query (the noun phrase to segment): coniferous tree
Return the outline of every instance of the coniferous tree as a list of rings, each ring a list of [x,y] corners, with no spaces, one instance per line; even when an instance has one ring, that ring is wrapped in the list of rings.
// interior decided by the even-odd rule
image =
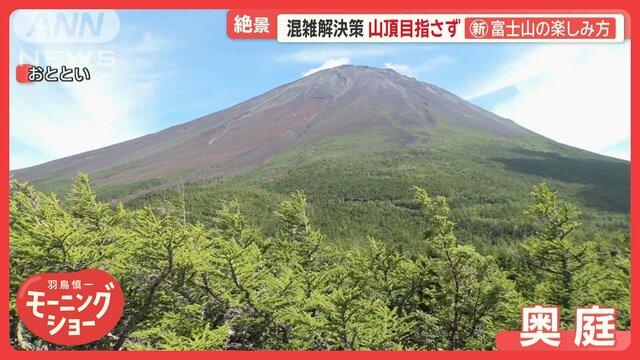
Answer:
[[[433,279],[427,304],[431,308],[439,326],[443,333],[439,343],[449,350],[472,348],[492,348],[496,330],[517,326],[514,318],[521,302],[520,296],[515,290],[515,285],[497,265],[493,258],[481,255],[470,245],[459,245],[453,230],[455,225],[449,218],[450,212],[446,199],[440,195],[434,199],[423,189],[414,188],[417,200],[422,206],[428,221],[428,228],[425,232],[426,247],[428,255],[421,260],[426,264],[424,268],[430,273]]]
[[[362,246],[346,248],[331,242],[313,223],[305,194],[296,191],[273,213],[275,228],[272,236],[266,235],[246,218],[237,201],[226,202],[210,221],[211,226],[185,222],[186,209],[177,213],[149,208],[131,210],[99,202],[87,176],[79,173],[68,196],[63,201],[18,182],[11,182],[10,217],[11,291],[13,300],[21,282],[33,273],[77,271],[87,268],[102,268],[117,278],[126,296],[123,317],[110,334],[96,342],[78,347],[50,345],[30,333],[20,322],[12,300],[10,321],[12,345],[22,349],[310,349],[314,350],[407,349],[492,349],[496,331],[519,328],[520,306],[538,301],[570,307],[594,303],[618,307],[618,328],[629,328],[629,256],[623,241],[597,238],[582,242],[573,237],[579,212],[572,206],[564,203],[544,184],[535,187],[529,214],[537,219],[538,230],[521,247],[523,261],[499,262],[468,244],[461,244],[445,197],[432,198],[426,191],[415,187],[415,198],[422,208],[427,225],[420,250],[409,254],[371,237]],[[526,302],[516,288],[524,292]]]
[[[598,249],[598,244],[593,241],[577,241],[573,235],[575,231],[581,224],[578,220],[581,213],[575,206],[560,200],[557,192],[551,191],[545,182],[533,187],[532,195],[533,203],[525,212],[538,222],[540,229],[523,243],[526,266],[524,277],[529,278],[522,290],[531,303],[540,303],[560,306],[562,323],[565,328],[570,328],[574,325],[575,307],[596,304],[618,307],[620,316],[619,325],[623,328],[628,327],[629,295],[629,263],[628,256],[611,256],[611,250],[606,247]]]

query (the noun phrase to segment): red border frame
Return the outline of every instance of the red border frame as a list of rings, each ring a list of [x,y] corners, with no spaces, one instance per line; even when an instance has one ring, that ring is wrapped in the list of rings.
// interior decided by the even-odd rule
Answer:
[[[4,0],[0,6],[2,10],[0,28],[1,44],[4,52],[0,64],[0,80],[6,93],[0,97],[2,107],[1,148],[0,166],[5,169],[6,182],[0,188],[0,218],[5,219],[1,229],[0,266],[0,293],[7,307],[0,314],[0,324],[8,324],[9,308],[9,186],[9,86],[13,73],[9,67],[9,17],[15,9],[32,9],[78,8],[101,9],[284,9],[308,10],[320,8],[354,12],[355,5],[346,4],[344,0],[324,0],[312,7],[302,5],[300,1],[291,0],[262,2],[255,0],[182,0],[171,3],[162,3],[149,0],[97,0],[89,2],[78,0],[59,0],[54,4],[45,0]],[[296,359],[302,356],[309,359],[325,358],[329,356],[335,359],[358,358],[364,359],[394,357],[407,359],[442,358],[462,358],[471,356],[477,359],[510,359],[516,356],[520,359],[537,359],[541,356],[558,358],[576,355],[583,359],[601,359],[604,354],[597,352],[550,352],[542,354],[535,352],[523,352],[516,354],[508,352],[484,352],[480,351],[466,352],[425,352],[421,351],[391,352],[328,352],[264,351],[242,352],[229,351],[213,352],[155,352],[151,354],[136,352],[123,352],[117,355],[109,351],[80,352],[54,351],[44,353],[18,351],[9,345],[9,326],[0,326],[0,353],[8,358],[35,359],[45,357],[49,359],[65,359],[90,356],[94,359],[107,359],[113,355],[125,358],[135,358],[141,356],[153,356],[160,359],[182,356],[197,358],[249,359],[255,357],[281,359]],[[558,0],[539,0],[529,3],[504,0],[484,0],[481,5],[472,0],[463,0],[432,2],[413,0],[397,0],[393,1],[369,0],[366,5],[373,10],[356,10],[360,12],[410,12],[405,9],[418,9],[426,13],[462,12],[467,13],[478,12],[491,13],[506,12],[589,12],[626,11],[626,38],[640,38],[639,28],[630,20],[640,16],[640,6],[633,0],[584,0],[580,1]],[[631,234],[637,234],[640,223],[634,216],[639,211],[640,201],[635,190],[639,168],[631,165]],[[617,358],[640,358],[640,330],[632,331],[631,345],[626,351],[610,353]],[[640,327],[640,286],[631,286],[632,323]],[[640,104],[640,74],[632,64],[631,75],[631,104]],[[632,258],[631,278],[640,278],[640,270],[637,246],[632,245]],[[631,60],[640,58],[640,47],[631,42]],[[631,154],[634,159],[640,159],[638,146],[631,142]],[[640,105],[636,105],[631,108],[631,119],[636,119],[640,114]],[[631,121],[631,137],[635,138],[640,128]]]

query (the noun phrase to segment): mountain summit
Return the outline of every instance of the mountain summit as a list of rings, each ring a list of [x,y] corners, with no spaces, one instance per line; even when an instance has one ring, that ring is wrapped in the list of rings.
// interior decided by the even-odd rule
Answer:
[[[259,222],[266,219],[271,206],[297,190],[303,190],[310,200],[317,224],[334,240],[347,242],[372,236],[389,240],[399,246],[416,246],[418,215],[413,204],[411,188],[416,185],[448,196],[459,230],[480,243],[521,239],[531,231],[531,223],[521,215],[533,186],[545,181],[572,202],[581,205],[596,227],[618,227],[628,223],[630,188],[630,163],[557,143],[470,103],[447,91],[388,70],[357,66],[343,66],[318,72],[216,113],[152,134],[118,144],[12,172],[16,180],[29,180],[36,188],[61,194],[68,190],[72,179],[78,172],[88,173],[101,199],[127,202],[131,206],[186,206],[185,216],[193,221],[210,222],[216,201],[238,199],[247,204],[248,215],[267,229],[272,229],[274,224]]]
[[[108,182],[146,179],[182,171],[192,171],[195,177],[211,175],[222,176],[254,168],[294,144],[348,134],[352,135],[373,130],[384,131],[404,145],[417,141],[428,142],[432,127],[439,122],[445,122],[510,138],[533,134],[509,120],[499,117],[440,88],[399,74],[392,70],[358,66],[345,65],[316,73],[284,85],[232,107],[162,131],[118,144],[68,157],[32,167],[13,171],[13,176],[19,179],[70,178],[78,172],[85,172],[90,174],[110,172]]]
[[[106,198],[128,200],[179,184],[201,179],[215,183],[222,179],[228,184],[235,184],[234,175],[243,174],[242,179],[254,178],[255,182],[237,186],[254,188],[268,186],[280,193],[301,189],[309,192],[322,179],[316,190],[322,189],[321,196],[334,192],[336,202],[351,199],[399,199],[409,193],[411,185],[436,186],[443,191],[463,192],[465,197],[486,191],[492,199],[509,196],[499,193],[518,184],[518,196],[525,199],[532,185],[546,179],[566,184],[578,200],[590,206],[627,212],[629,195],[629,163],[559,144],[468,102],[444,89],[399,74],[393,70],[347,65],[318,72],[282,86],[222,111],[136,139],[12,172],[13,178],[30,182],[42,189],[60,192],[68,189],[71,179],[79,172],[87,173]],[[373,194],[362,194],[369,189]]]

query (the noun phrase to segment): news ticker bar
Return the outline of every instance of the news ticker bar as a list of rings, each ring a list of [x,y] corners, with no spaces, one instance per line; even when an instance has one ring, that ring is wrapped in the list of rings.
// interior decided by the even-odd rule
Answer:
[[[230,10],[227,15],[227,33],[231,39],[276,39],[280,42],[303,42],[328,43],[332,42],[353,43],[370,43],[471,42],[623,42],[625,37],[625,15],[616,13],[604,14],[578,13],[566,14],[419,14],[343,14],[331,13],[291,14],[275,11],[255,10]]]

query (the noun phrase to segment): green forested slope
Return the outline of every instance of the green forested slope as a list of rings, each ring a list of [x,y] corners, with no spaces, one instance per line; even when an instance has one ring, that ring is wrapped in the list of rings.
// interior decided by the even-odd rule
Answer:
[[[526,213],[535,229],[516,250],[509,264],[499,263],[494,257],[480,254],[472,245],[466,245],[456,236],[446,197],[433,197],[422,188],[413,188],[408,207],[415,208],[424,221],[412,254],[399,252],[371,237],[360,246],[345,250],[332,245],[332,240],[316,227],[304,193],[296,192],[280,203],[271,215],[275,223],[273,235],[268,236],[241,213],[242,204],[230,201],[211,213],[209,226],[185,222],[183,210],[164,214],[150,208],[134,210],[98,202],[86,175],[79,175],[70,193],[61,200],[54,195],[45,195],[24,184],[12,182],[10,207],[11,251],[11,294],[14,299],[20,283],[34,273],[76,271],[89,266],[105,270],[119,280],[125,294],[124,316],[108,337],[78,348],[91,349],[493,349],[496,330],[519,328],[520,305],[538,303],[561,305],[563,329],[572,327],[574,307],[594,303],[617,307],[618,329],[629,328],[629,250],[620,251],[607,242],[578,240],[574,230],[579,227],[580,210],[562,200],[544,183],[533,188]],[[33,336],[20,322],[12,304],[10,329],[12,346],[23,349],[60,349]]]
[[[347,247],[366,243],[367,236],[374,236],[394,248],[409,251],[415,250],[424,220],[410,195],[412,186],[420,186],[447,197],[451,205],[456,234],[486,254],[498,249],[504,250],[533,232],[535,228],[523,213],[528,203],[528,195],[533,185],[546,181],[562,195],[582,208],[585,226],[578,230],[580,237],[587,240],[602,237],[622,247],[628,240],[629,212],[629,163],[601,156],[555,143],[538,136],[515,140],[501,138],[457,127],[440,125],[435,127],[429,142],[415,142],[401,147],[382,132],[373,131],[356,136],[348,135],[300,145],[274,158],[257,170],[227,179],[206,179],[144,194],[129,202],[132,207],[150,206],[162,209],[181,208],[184,197],[187,220],[211,224],[211,216],[223,201],[239,200],[244,212],[269,235],[275,232],[275,222],[270,215],[279,202],[295,191],[305,191],[315,223],[332,241]],[[97,190],[103,200],[109,200],[129,190],[112,187]]]

